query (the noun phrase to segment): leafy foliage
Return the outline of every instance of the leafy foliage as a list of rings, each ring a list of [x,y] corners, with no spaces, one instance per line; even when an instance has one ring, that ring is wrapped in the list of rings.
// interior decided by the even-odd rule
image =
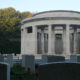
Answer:
[[[0,52],[3,53],[20,53],[20,38],[21,38],[20,34],[21,20],[25,18],[32,17],[33,14],[29,12],[25,12],[21,13],[21,12],[15,10],[14,8],[10,7],[9,8],[1,9],[0,10]]]

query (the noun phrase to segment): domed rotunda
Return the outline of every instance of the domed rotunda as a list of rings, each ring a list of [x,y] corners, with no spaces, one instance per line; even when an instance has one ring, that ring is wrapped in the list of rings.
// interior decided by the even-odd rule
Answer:
[[[56,11],[49,11],[41,12],[36,14],[30,18],[25,19],[22,21],[21,34],[21,54],[31,54],[37,56],[41,56],[42,54],[53,55],[57,55],[64,56],[66,57],[71,55],[72,54],[80,54],[80,12],[74,11],[58,10]]]

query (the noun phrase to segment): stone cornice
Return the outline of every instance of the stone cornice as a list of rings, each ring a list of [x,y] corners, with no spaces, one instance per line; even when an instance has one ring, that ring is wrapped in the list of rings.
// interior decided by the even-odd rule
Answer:
[[[47,11],[41,12],[34,14],[34,16],[45,13],[57,12],[64,12],[75,13],[80,14],[80,12],[76,11],[68,10],[50,10],[52,11]]]
[[[51,20],[80,20],[80,18],[76,17],[45,17],[43,18],[38,18],[27,20],[23,21],[22,24],[32,22],[38,21]]]

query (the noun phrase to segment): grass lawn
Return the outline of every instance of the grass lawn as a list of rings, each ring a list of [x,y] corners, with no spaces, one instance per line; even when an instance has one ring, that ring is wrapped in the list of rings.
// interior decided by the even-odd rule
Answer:
[[[14,65],[11,69],[11,79],[9,80],[37,80],[37,78],[35,74],[32,74],[25,71],[25,67],[24,69],[21,65],[17,64],[18,65]],[[37,68],[36,71],[38,71]]]

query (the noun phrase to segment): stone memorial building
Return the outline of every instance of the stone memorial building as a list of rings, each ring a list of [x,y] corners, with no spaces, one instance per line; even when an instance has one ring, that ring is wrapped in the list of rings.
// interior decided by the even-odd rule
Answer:
[[[47,11],[38,13],[34,15],[30,18],[25,19],[22,21],[21,34],[21,54],[32,54],[36,56],[40,55],[41,56],[43,54],[63,56],[68,56],[72,54],[79,54],[80,52],[80,12],[74,11],[58,10],[56,11]]]

